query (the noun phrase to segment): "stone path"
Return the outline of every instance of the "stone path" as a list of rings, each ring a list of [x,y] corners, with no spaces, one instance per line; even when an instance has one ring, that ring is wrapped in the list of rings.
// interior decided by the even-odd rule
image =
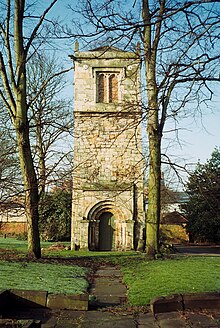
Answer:
[[[93,280],[90,291],[90,307],[95,308],[103,308],[103,307],[119,305],[126,303],[127,299],[127,290],[126,286],[122,283],[122,274],[120,270],[116,267],[110,266],[101,267],[94,275]]]
[[[100,268],[94,275],[90,291],[90,306],[89,311],[53,310],[45,309],[37,309],[22,311],[15,311],[14,318],[41,320],[41,326],[31,326],[31,327],[54,328],[201,328],[220,328],[220,311],[208,312],[175,312],[161,313],[154,316],[152,312],[146,313],[132,313],[122,306],[120,312],[114,311],[114,306],[123,305],[127,299],[127,290],[125,285],[123,284],[121,271],[116,267],[110,266],[106,266]],[[13,318],[13,312],[10,317]],[[106,308],[110,306],[112,308]]]

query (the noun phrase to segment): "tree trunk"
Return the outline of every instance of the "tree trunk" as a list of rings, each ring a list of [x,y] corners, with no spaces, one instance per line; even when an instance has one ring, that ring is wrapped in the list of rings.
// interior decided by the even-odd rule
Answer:
[[[154,258],[157,253],[159,253],[159,236],[160,214],[160,189],[161,167],[161,142],[160,137],[158,131],[153,130],[149,123],[148,125],[149,151],[149,166],[148,189],[148,206],[146,226],[146,253],[149,258]]]
[[[28,241],[28,252],[31,257],[40,258],[41,256],[40,239],[39,235],[38,222],[39,217],[38,212],[38,200],[39,202],[37,181],[32,159],[30,146],[28,120],[20,117],[18,116],[14,123],[16,131],[18,149],[20,164],[22,172],[24,182],[25,196],[25,209],[27,221]],[[18,113],[22,111],[18,111]]]
[[[39,217],[38,210],[38,204],[39,200],[37,180],[32,157],[29,136],[29,124],[27,114],[27,102],[26,98],[27,94],[26,79],[26,70],[27,50],[24,49],[23,24],[25,0],[15,0],[14,19],[14,45],[16,68],[16,86],[14,90],[16,98],[16,110],[12,118],[16,133],[20,164],[24,182],[25,198],[25,209],[27,221],[28,239],[28,251],[30,256],[37,258],[41,257],[40,239],[39,235],[38,222]]]
[[[159,121],[159,112],[157,94],[157,87],[155,74],[155,70],[156,64],[154,55],[146,56],[146,79],[147,85],[148,107],[148,124],[147,129],[149,144],[149,166],[148,189],[148,207],[146,225],[146,253],[149,258],[154,258],[157,253],[159,253],[159,236],[160,214],[160,194],[161,166],[161,139],[162,135],[160,126]]]
[[[149,147],[149,166],[148,189],[148,208],[146,224],[146,253],[148,257],[155,258],[155,256],[159,251],[159,236],[160,214],[160,190],[161,168],[161,140],[162,134],[161,127],[159,123],[159,116],[158,93],[156,77],[156,69],[157,49],[159,40],[161,25],[161,20],[160,18],[156,24],[155,36],[152,28],[151,15],[149,7],[149,0],[143,0],[142,5],[142,15],[144,26],[143,43],[144,47],[145,73],[147,91],[148,105],[148,124],[147,128]],[[165,2],[164,0],[160,2],[160,15],[162,19]],[[152,42],[152,37],[154,34],[154,39]]]

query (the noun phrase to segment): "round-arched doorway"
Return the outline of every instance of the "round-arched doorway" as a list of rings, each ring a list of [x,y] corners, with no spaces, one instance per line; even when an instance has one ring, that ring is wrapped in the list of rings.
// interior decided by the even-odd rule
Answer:
[[[87,243],[89,251],[106,251],[126,249],[133,247],[133,221],[132,212],[130,211],[122,204],[117,203],[110,200],[105,200],[94,204],[88,207],[84,214],[85,221],[88,225],[87,226]]]

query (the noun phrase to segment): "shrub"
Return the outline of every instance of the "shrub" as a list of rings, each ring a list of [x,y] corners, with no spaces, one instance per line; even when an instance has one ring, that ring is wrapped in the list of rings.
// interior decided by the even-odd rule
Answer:
[[[39,227],[42,240],[61,241],[70,240],[71,218],[71,194],[69,191],[59,190],[44,195],[43,199],[41,201],[39,208],[39,217],[40,215],[39,223]]]

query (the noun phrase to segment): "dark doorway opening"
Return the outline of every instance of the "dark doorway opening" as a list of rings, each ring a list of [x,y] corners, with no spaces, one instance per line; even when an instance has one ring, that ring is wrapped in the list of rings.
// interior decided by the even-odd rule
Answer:
[[[114,229],[113,227],[114,223],[114,219],[113,214],[109,212],[106,212],[102,214],[101,215],[99,218],[100,223],[99,224],[99,250],[102,251],[108,251],[112,250],[113,240],[113,235]]]

